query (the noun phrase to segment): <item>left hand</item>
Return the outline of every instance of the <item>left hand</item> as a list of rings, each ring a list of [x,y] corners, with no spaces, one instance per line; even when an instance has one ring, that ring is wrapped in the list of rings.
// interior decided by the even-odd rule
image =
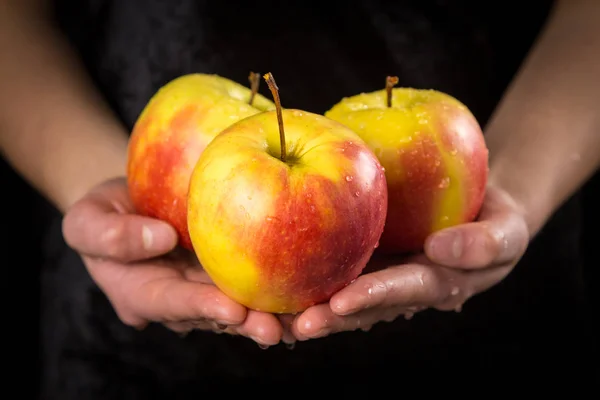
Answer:
[[[397,260],[385,259],[373,259],[367,269],[375,272],[364,274],[332,297],[328,303],[313,306],[294,318],[289,329],[299,341],[322,337],[341,331],[367,330],[380,321],[392,321],[402,314],[408,319],[416,312],[429,308],[441,310],[459,310],[469,298],[494,286],[506,277],[524,254],[530,239],[527,225],[515,201],[504,191],[498,188],[489,187],[478,220],[442,230],[431,235],[424,244],[425,253],[408,259],[401,263]]]

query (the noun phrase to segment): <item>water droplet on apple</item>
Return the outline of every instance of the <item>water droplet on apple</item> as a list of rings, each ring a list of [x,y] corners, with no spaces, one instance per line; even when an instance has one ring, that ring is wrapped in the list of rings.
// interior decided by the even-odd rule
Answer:
[[[436,167],[439,167],[441,165],[441,161],[439,160],[435,160],[435,163],[434,163]]]
[[[444,223],[445,222],[449,220],[449,217],[447,216],[442,216],[441,219]]]
[[[444,177],[440,182],[438,186],[438,188],[443,189],[447,189],[450,185],[450,178],[448,177]]]
[[[450,153],[452,156],[456,156],[458,154],[458,150],[456,149],[452,149],[450,152]]]
[[[348,183],[349,182],[353,181],[354,178],[353,177],[348,175],[348,176],[345,177],[345,179]]]
[[[423,125],[428,123],[428,120],[424,118],[418,120],[419,124],[423,124]]]
[[[271,217],[266,217],[266,221],[268,222],[272,222],[273,218]]]
[[[316,210],[314,205],[312,205],[310,206],[310,210],[313,214],[315,211]]]
[[[355,197],[359,197],[360,196],[360,192],[358,191],[357,191],[354,193]]]

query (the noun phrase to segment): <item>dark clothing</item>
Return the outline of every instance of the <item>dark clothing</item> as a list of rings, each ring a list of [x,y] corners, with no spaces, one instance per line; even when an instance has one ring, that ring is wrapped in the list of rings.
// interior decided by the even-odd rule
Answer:
[[[191,399],[203,393],[230,394],[238,383],[251,390],[260,382],[274,389],[278,383],[290,383],[288,391],[302,390],[303,385],[327,382],[352,390],[365,382],[383,393],[399,383],[406,385],[418,377],[434,377],[437,372],[460,374],[502,372],[500,380],[519,372],[568,374],[582,369],[591,346],[586,320],[581,273],[579,199],[577,195],[559,211],[531,245],[524,259],[502,284],[468,301],[461,313],[427,311],[411,319],[376,325],[369,333],[358,331],[300,343],[291,352],[282,345],[264,351],[248,339],[198,332],[182,339],[158,324],[140,332],[122,325],[102,292],[92,282],[78,256],[62,242],[59,216],[55,220],[45,246],[46,256],[42,281],[43,399]],[[129,129],[158,87],[180,75],[193,72],[216,73],[245,84],[249,71],[273,72],[279,86],[284,106],[322,113],[345,96],[382,88],[387,74],[399,75],[400,85],[436,89],[450,93],[468,105],[483,126],[490,115],[547,17],[552,2],[534,2],[517,10],[503,2],[463,1],[326,1],[302,0],[246,2],[237,1],[151,0],[57,0],[57,15],[62,28],[77,49],[96,84]],[[266,84],[260,90],[270,98]]]

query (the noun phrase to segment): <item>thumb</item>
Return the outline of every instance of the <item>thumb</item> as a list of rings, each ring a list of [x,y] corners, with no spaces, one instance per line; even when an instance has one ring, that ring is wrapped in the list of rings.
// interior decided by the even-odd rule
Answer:
[[[449,267],[459,267],[469,269],[482,268],[494,265],[501,265],[516,261],[524,253],[529,241],[529,232],[525,221],[515,204],[507,194],[496,189],[492,189],[488,192],[478,221],[447,228],[433,234],[425,242],[425,253],[430,260],[438,264]]]
[[[168,224],[162,221],[138,215],[120,213],[109,200],[100,196],[88,195],[72,206],[64,217],[62,227],[65,240],[68,245],[80,253],[90,257],[110,259],[121,262],[129,262],[156,257],[167,253],[176,247],[178,238],[175,229]]]

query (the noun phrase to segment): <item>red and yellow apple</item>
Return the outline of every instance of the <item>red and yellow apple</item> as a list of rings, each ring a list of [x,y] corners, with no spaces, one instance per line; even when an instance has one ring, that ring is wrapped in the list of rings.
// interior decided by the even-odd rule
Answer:
[[[484,197],[488,171],[488,150],[479,124],[468,108],[454,97],[440,91],[409,88],[391,88],[398,82],[396,77],[388,77],[386,89],[345,98],[324,114],[328,117],[342,123],[357,133],[372,149],[385,169],[389,201],[386,226],[382,235],[378,253],[408,253],[421,251],[427,237],[432,233],[444,228],[471,221],[478,215]]]
[[[256,93],[257,86],[251,90],[233,81],[216,75],[200,74],[189,74],[177,78],[163,86],[150,100],[136,122],[129,142],[127,172],[130,196],[138,213],[156,218],[170,223],[178,232],[180,246],[193,250],[187,229],[187,194],[190,176],[199,156],[206,146],[217,134],[230,125],[244,118],[275,107],[274,103]],[[260,76],[256,75],[255,82],[259,82]]]
[[[267,80],[275,98],[276,110],[264,112],[244,119],[228,127],[208,145],[200,157],[191,177],[188,201],[188,226],[194,249],[202,266],[215,283],[226,295],[251,309],[274,313],[295,313],[327,300],[359,275],[371,257],[383,230],[387,209],[387,188],[384,171],[376,157],[363,140],[347,127],[323,116],[295,109],[281,110],[276,84],[268,73]]]

